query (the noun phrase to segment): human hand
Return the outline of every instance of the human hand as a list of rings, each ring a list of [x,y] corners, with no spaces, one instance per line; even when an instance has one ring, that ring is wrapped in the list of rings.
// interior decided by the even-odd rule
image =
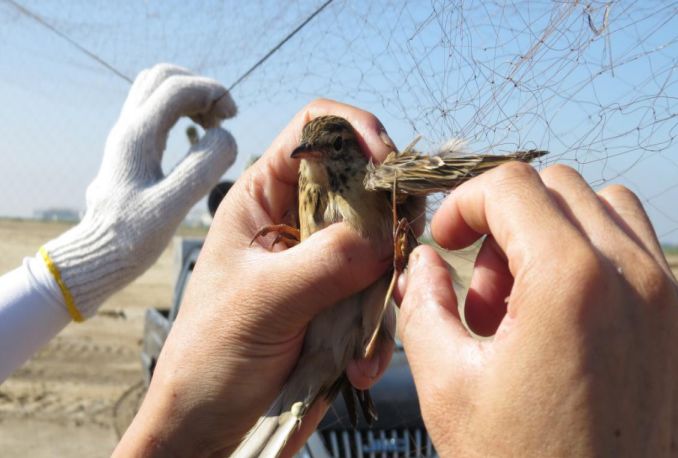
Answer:
[[[414,376],[426,425],[441,456],[664,456],[675,454],[678,407],[678,385],[675,379],[678,368],[678,295],[676,286],[648,218],[636,196],[621,186],[611,186],[596,194],[572,168],[554,165],[539,174],[525,164],[511,163],[462,185],[444,202],[432,221],[432,235],[444,248],[457,249],[468,246],[484,234],[488,234],[479,252],[465,306],[465,320],[476,333],[495,336],[487,341],[472,338],[462,324],[445,265],[431,247],[419,247],[411,257],[401,309],[399,330]]]
[[[72,229],[46,244],[41,251],[47,262],[55,265],[66,288],[62,290],[67,308],[73,319],[79,321],[94,314],[104,300],[146,270],[160,255],[190,208],[215,184],[235,159],[237,150],[235,141],[229,132],[219,127],[221,120],[236,115],[236,107],[226,89],[215,81],[194,75],[179,67],[163,64],[141,72],[133,84],[118,121],[109,134],[101,167],[98,174],[87,190],[87,211],[81,222]],[[165,177],[162,171],[161,162],[169,131],[181,116],[189,116],[207,130],[198,144],[192,146],[184,159]]]
[[[298,358],[307,325],[320,311],[363,289],[380,277],[389,266],[392,247],[374,246],[342,223],[329,226],[293,248],[269,250],[272,235],[251,247],[250,242],[261,227],[286,221],[296,201],[299,162],[289,157],[299,140],[303,126],[312,118],[332,114],[347,118],[358,132],[363,150],[378,158],[383,158],[393,148],[379,121],[369,113],[331,101],[319,100],[304,108],[277,138],[269,149],[232,187],[219,208],[195,268],[178,316],[160,356],[146,400],[118,449],[120,453],[134,449],[161,456],[169,450],[179,454],[226,455],[233,451],[248,431],[276,398]],[[366,389],[381,375],[390,360],[392,347],[380,348],[376,358],[352,362],[346,370],[351,381],[357,388]],[[317,404],[306,416],[298,432],[289,443],[288,451],[298,449],[317,425],[328,406]]]

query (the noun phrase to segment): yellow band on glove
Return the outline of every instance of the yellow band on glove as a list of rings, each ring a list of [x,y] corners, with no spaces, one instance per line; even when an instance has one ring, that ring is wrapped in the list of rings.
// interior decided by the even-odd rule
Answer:
[[[61,277],[61,273],[56,265],[50,257],[44,246],[40,246],[39,252],[43,259],[50,273],[52,274],[62,293],[64,298],[65,304],[69,314],[75,322],[83,322],[84,319],[76,307],[70,291]]]

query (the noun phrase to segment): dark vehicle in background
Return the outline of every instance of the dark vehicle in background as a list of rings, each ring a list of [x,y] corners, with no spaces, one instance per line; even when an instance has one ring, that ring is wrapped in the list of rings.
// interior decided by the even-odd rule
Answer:
[[[331,406],[318,428],[298,454],[296,458],[372,458],[437,457],[423,423],[413,380],[402,346],[398,342],[391,362],[383,377],[370,391],[379,416],[378,420],[370,428],[361,417],[355,428],[351,425],[343,400],[340,395]],[[141,358],[144,380],[148,387],[160,352],[178,312],[182,298],[202,246],[203,241],[198,239],[175,239],[175,252],[176,280],[172,304],[169,310],[150,308],[146,310]]]

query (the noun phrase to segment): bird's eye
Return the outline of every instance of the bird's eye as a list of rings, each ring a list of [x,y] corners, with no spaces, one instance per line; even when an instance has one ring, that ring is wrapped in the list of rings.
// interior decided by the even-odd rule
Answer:
[[[333,148],[337,151],[339,151],[342,149],[343,143],[343,138],[340,136],[336,138],[333,144]]]

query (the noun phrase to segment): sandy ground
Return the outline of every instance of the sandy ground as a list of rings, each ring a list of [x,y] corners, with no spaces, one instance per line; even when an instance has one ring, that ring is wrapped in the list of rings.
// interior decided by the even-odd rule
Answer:
[[[172,252],[168,249],[153,267],[133,283],[109,299],[94,318],[82,324],[72,323],[48,345],[0,386],[0,457],[30,456],[35,458],[60,456],[79,457],[100,457],[109,456],[118,440],[116,429],[125,429],[143,392],[139,354],[144,312],[147,307],[169,307],[174,277]],[[23,222],[0,220],[0,274],[17,267],[24,256],[34,253],[41,244],[67,229],[67,225],[51,223]]]
[[[169,307],[174,273],[172,252],[169,248],[151,269],[133,283],[107,301],[96,317],[83,324],[71,324],[45,348],[0,386],[0,457],[100,457],[109,456],[117,442],[119,432],[124,430],[143,394],[139,353],[145,309],[149,307]],[[24,256],[34,253],[41,244],[67,229],[63,224],[0,220],[0,274],[17,267]],[[471,250],[449,256],[463,280],[467,285],[475,251]],[[678,253],[670,258],[674,272],[678,272]]]

